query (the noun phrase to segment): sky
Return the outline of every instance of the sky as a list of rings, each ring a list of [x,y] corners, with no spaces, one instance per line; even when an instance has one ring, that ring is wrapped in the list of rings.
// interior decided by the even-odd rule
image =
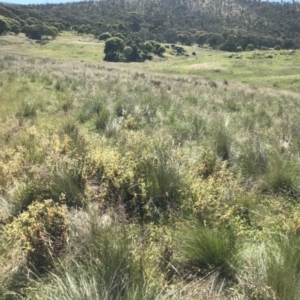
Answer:
[[[71,2],[75,2],[84,1],[82,0],[3,0],[5,1],[0,1],[1,2],[7,3],[22,4],[38,4],[55,3],[62,3]]]
[[[2,2],[6,3],[23,4],[38,4],[55,3],[60,3],[73,2],[86,1],[84,0],[6,0],[2,1],[0,0],[0,4]],[[280,2],[280,0],[268,0],[271,2],[276,1]],[[292,2],[292,0],[284,0],[284,2]],[[261,0],[264,1],[268,1],[266,0]]]

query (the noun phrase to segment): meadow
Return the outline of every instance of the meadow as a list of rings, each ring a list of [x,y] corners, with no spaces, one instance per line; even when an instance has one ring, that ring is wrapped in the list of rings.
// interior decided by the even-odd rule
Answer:
[[[299,299],[300,295],[300,206],[300,140],[299,99],[300,77],[300,51],[274,50],[243,52],[232,54],[194,46],[186,48],[188,56],[175,56],[169,47],[165,56],[145,63],[107,63],[103,61],[104,44],[88,36],[79,36],[65,33],[44,45],[31,42],[21,35],[0,37],[0,292],[0,299],[262,299]]]

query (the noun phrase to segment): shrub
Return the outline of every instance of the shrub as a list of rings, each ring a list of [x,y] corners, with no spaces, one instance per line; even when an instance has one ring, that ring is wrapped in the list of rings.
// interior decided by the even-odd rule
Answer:
[[[274,48],[274,50],[278,50],[276,51],[281,50],[281,46],[280,45],[276,45]]]
[[[237,46],[236,51],[238,52],[242,52],[243,50],[244,49],[240,46]]]
[[[108,39],[107,39],[105,43],[105,48],[104,50],[105,56],[104,60],[108,61],[112,61],[117,62],[120,60],[120,55],[123,51],[125,46],[125,44],[123,40],[117,37],[113,37]]]
[[[11,224],[7,226],[7,234],[11,240],[16,242],[24,249],[28,264],[30,266],[41,272],[52,263],[53,259],[58,257],[65,248],[67,239],[67,214],[65,208],[56,204],[51,200],[45,200],[43,203],[35,202],[28,206],[28,210],[19,215]]]
[[[106,32],[99,35],[99,40],[104,40],[105,41],[110,38],[112,37],[110,33]]]
[[[201,154],[201,160],[199,166],[197,166],[197,174],[203,178],[206,179],[210,176],[221,170],[221,164],[220,160],[212,151],[206,150]]]
[[[255,49],[253,44],[248,44],[246,47],[246,51],[253,51]]]
[[[132,47],[128,46],[127,45],[124,49],[123,54],[127,62],[128,60],[128,62],[131,61],[132,57],[132,53],[133,53]]]
[[[233,200],[235,195],[233,191],[237,192],[239,189],[234,180],[233,175],[228,168],[227,164],[208,152],[202,159],[199,165],[193,166],[191,174],[191,182],[190,186],[191,200],[184,203],[182,208],[188,212],[193,212],[202,223],[212,227],[218,226],[235,228],[240,222],[239,218],[235,219],[234,205],[229,205]],[[194,178],[198,176],[197,180]]]

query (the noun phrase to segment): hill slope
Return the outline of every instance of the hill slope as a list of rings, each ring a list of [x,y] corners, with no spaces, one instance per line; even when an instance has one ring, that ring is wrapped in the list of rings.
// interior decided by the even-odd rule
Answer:
[[[0,5],[0,15],[17,20],[21,27],[40,22],[44,22],[51,26],[55,26],[58,30],[69,29],[73,26],[90,25],[83,30],[99,35],[104,32],[121,32],[125,35],[136,36],[144,40],[154,39],[159,41],[172,42],[179,42],[186,44],[197,42],[197,38],[201,32],[209,33],[206,39],[212,47],[217,47],[225,43],[224,50],[235,49],[239,45],[245,48],[248,44],[252,44],[256,47],[273,47],[278,44],[284,48],[294,48],[300,46],[300,7],[299,3],[282,5],[278,3],[254,2],[235,0],[153,0],[149,1],[141,0],[118,0],[110,1],[104,0],[95,2],[81,2],[62,4],[55,4],[20,6],[12,5]],[[232,44],[231,48],[226,46],[226,42]]]

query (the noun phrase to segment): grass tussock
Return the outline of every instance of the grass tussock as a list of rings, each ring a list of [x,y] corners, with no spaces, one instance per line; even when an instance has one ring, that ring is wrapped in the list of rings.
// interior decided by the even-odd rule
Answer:
[[[179,235],[178,240],[178,251],[179,261],[184,264],[185,267],[198,270],[204,274],[211,274],[216,273],[219,279],[233,280],[235,275],[234,263],[236,252],[236,248],[235,237],[227,231],[215,231],[205,227],[203,227],[199,224],[196,223],[192,226],[188,226],[183,229]]]

